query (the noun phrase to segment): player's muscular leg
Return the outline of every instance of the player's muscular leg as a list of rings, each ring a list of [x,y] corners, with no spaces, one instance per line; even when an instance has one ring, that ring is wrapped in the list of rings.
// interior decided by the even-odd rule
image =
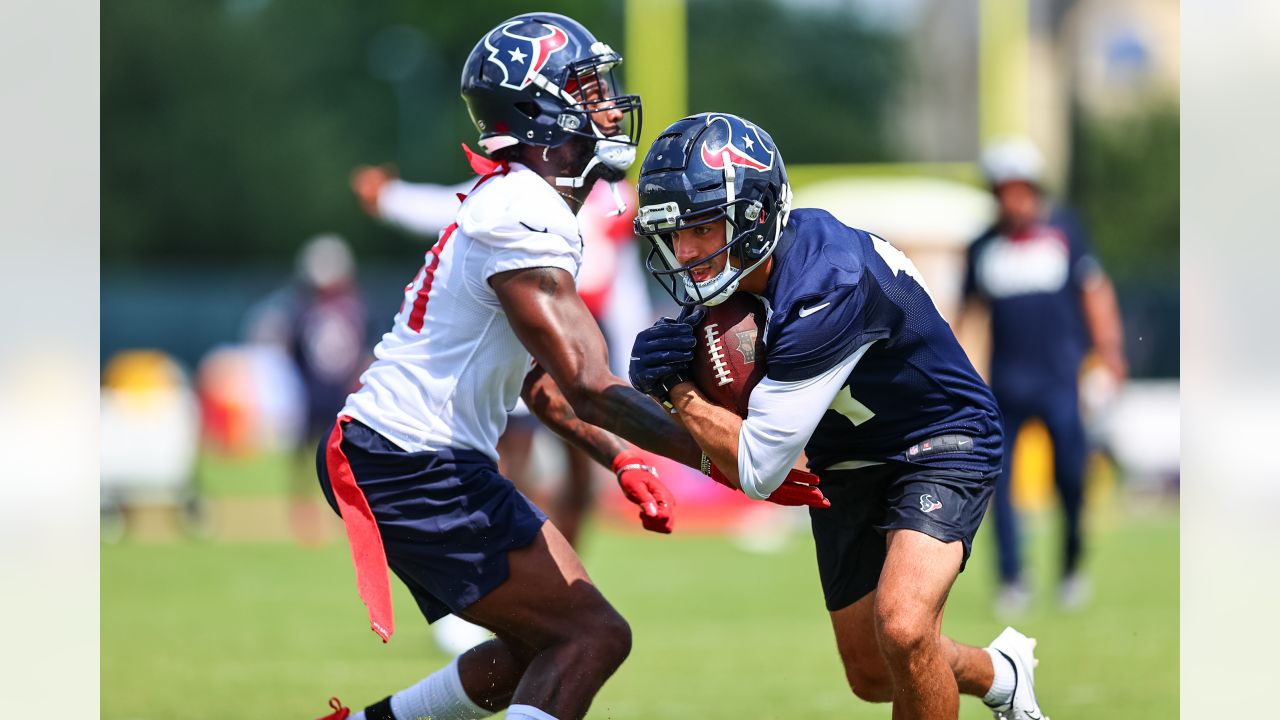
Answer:
[[[830,613],[839,652],[850,687],[856,696],[867,702],[890,702],[893,698],[893,681],[877,638],[874,612],[876,593],[872,592],[852,605]],[[958,643],[944,635],[941,639],[942,646],[961,693],[983,697],[990,688],[994,679],[989,657],[982,649]]]
[[[562,720],[584,717],[594,695],[630,652],[631,637],[628,625],[595,588],[574,551],[553,524],[547,522],[533,545],[509,554],[509,580],[465,610],[462,616],[532,650],[533,654],[507,702],[535,706]],[[484,673],[464,675],[463,686],[474,700],[495,700],[497,687],[486,693]]]
[[[960,542],[944,543],[922,533],[910,530],[894,530],[889,533],[887,555],[876,595],[874,611],[876,634],[894,684],[894,718],[953,718],[958,715],[958,691],[981,695],[991,686],[990,663],[984,651],[956,643],[940,633],[946,597],[958,573],[963,550]]]
[[[480,706],[495,712],[507,707],[511,702],[512,696],[530,663],[537,654],[537,650],[509,636],[500,634],[498,638],[478,645],[458,657],[458,671],[463,686],[471,700]]]
[[[857,697],[867,702],[888,702],[892,700],[893,688],[892,679],[876,639],[874,611],[875,593],[872,592],[849,606],[830,613],[839,652],[850,688]]]
[[[959,542],[946,544],[916,531],[894,530],[887,537],[887,555],[876,594],[874,612],[876,634],[894,684],[894,719],[901,720],[917,718],[935,720],[958,717],[958,687],[941,640],[940,631],[945,600],[959,569],[963,549]]]

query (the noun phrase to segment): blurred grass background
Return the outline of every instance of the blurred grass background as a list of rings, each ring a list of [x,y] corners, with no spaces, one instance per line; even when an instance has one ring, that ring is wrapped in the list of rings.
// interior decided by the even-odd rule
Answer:
[[[349,553],[341,537],[316,550],[285,542],[218,543],[192,539],[160,544],[127,541],[102,545],[102,717],[112,720],[311,718],[321,715],[330,694],[360,707],[435,670],[449,660],[436,649],[410,597],[396,581],[397,635],[384,647],[368,629],[363,608],[355,593]],[[810,537],[801,530],[776,554],[747,554],[726,537],[688,534],[660,538],[598,523],[586,537],[584,559],[595,581],[632,624],[636,643],[631,657],[596,700],[591,718],[888,718],[889,707],[863,704],[845,686],[821,597]],[[1175,504],[1165,499],[1142,504],[1118,495],[1092,513],[1088,568],[1097,588],[1093,605],[1073,615],[1057,610],[1049,569],[1056,567],[1058,533],[1051,513],[1029,517],[1030,567],[1041,568],[1033,611],[1015,624],[1040,640],[1037,690],[1048,713],[1058,718],[1170,718],[1178,715],[1178,518]],[[979,535],[973,560],[953,590],[944,631],[961,641],[983,646],[1005,626],[991,615],[991,548],[986,527]],[[237,496],[246,478],[279,477],[280,458],[218,466],[209,476],[213,498]],[[964,700],[961,718],[989,718],[978,700]]]

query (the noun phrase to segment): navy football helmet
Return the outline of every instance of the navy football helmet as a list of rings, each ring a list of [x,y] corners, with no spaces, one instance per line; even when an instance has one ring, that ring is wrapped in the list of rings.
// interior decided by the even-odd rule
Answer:
[[[649,271],[682,306],[717,305],[736,291],[741,278],[765,261],[777,246],[778,239],[788,220],[791,204],[791,191],[780,153],[768,133],[738,116],[722,113],[704,113],[679,120],[658,136],[642,164],[638,184],[640,207],[634,225],[637,234],[647,237],[653,246],[647,261]],[[726,222],[726,245],[714,253],[681,266],[676,257],[670,232],[718,221]],[[722,273],[699,283],[690,271],[725,252],[729,258]]]
[[[623,95],[612,71],[623,59],[606,44],[597,40],[585,27],[570,18],[555,13],[526,13],[502,22],[477,43],[467,59],[461,77],[461,92],[471,117],[480,133],[479,145],[487,153],[519,143],[556,148],[577,135],[594,141],[594,155],[578,177],[556,179],[558,185],[581,187],[590,169],[602,164],[605,180],[619,180],[634,161],[641,123],[641,104],[638,95]]]

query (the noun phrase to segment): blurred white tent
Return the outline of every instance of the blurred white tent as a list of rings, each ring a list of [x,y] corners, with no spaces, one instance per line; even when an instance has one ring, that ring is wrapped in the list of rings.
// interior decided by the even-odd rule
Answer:
[[[104,371],[101,392],[101,501],[104,507],[137,504],[175,505],[187,499],[191,491],[199,438],[199,407],[189,380],[176,362],[163,353],[151,349],[122,352],[111,360]]]

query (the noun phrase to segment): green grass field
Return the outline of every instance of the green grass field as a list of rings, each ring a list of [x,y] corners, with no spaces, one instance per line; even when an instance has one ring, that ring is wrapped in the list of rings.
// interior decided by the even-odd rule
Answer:
[[[411,683],[448,661],[434,647],[411,599],[397,583],[398,631],[384,647],[369,629],[354,587],[349,556],[341,541],[316,551],[281,543],[233,544],[186,541],[161,546],[126,543],[102,545],[102,717],[114,720],[250,719],[315,718],[334,693],[357,707]],[[862,704],[846,689],[820,596],[809,537],[800,532],[776,555],[748,555],[726,538],[702,536],[657,537],[600,529],[589,535],[584,559],[596,582],[634,626],[634,653],[597,699],[591,718],[889,718],[888,707]],[[1174,509],[1121,510],[1117,504],[1093,515],[1091,570],[1096,586],[1096,601],[1087,611],[1067,616],[1054,608],[1048,571],[1042,571],[1037,608],[1017,625],[1040,640],[1037,693],[1054,719],[1175,718],[1178,713],[1178,526]],[[1004,626],[989,613],[991,560],[986,536],[981,533],[973,562],[953,591],[944,629],[960,641],[984,645]],[[1042,520],[1035,524],[1031,553],[1040,568],[1051,568],[1055,536]],[[961,718],[990,718],[978,700],[963,700]]]

